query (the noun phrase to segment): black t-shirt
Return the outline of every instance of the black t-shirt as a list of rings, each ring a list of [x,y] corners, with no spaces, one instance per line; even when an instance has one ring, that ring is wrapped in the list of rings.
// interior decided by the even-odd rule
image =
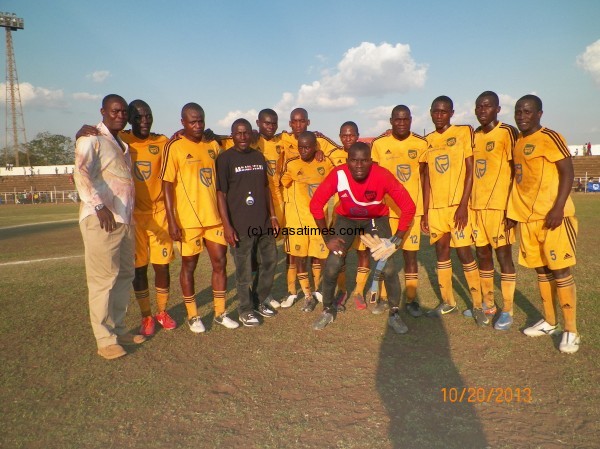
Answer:
[[[230,222],[239,235],[247,236],[251,227],[259,229],[256,235],[266,233],[270,222],[269,208],[266,198],[266,191],[268,184],[266,162],[263,155],[259,151],[251,149],[243,153],[232,148],[221,153],[216,160],[216,189],[226,194]]]

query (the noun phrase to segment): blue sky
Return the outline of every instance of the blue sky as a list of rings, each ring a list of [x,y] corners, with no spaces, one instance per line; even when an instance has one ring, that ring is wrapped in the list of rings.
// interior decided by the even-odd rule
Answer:
[[[341,122],[356,120],[363,137],[377,135],[386,129],[392,106],[406,103],[413,111],[413,131],[421,133],[433,130],[427,111],[434,97],[444,94],[455,100],[454,124],[476,124],[472,109],[476,96],[484,90],[494,90],[502,97],[502,120],[512,124],[513,103],[523,94],[536,93],[545,102],[542,124],[562,133],[569,144],[600,143],[600,120],[596,109],[600,103],[600,4],[597,0],[561,1],[557,0],[485,2],[463,1],[444,2],[370,1],[205,1],[166,2],[153,0],[125,2],[3,0],[1,9],[25,18],[25,29],[12,33],[28,140],[42,130],[72,136],[82,123],[98,123],[101,97],[116,92],[129,101],[140,97],[151,105],[155,119],[153,130],[169,135],[180,127],[179,116],[182,105],[193,100],[205,108],[208,127],[224,134],[235,117],[254,119],[258,110],[269,107],[278,109],[280,130],[288,129],[289,110],[300,105],[308,110],[312,128],[337,139]],[[5,87],[2,83],[0,94],[4,104]],[[5,53],[2,49],[2,67],[5,71]],[[4,107],[0,119],[4,123]]]

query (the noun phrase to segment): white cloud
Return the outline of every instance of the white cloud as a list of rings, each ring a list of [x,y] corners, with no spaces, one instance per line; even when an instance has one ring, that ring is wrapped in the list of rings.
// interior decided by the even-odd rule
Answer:
[[[89,79],[96,83],[100,83],[104,82],[107,78],[111,76],[110,72],[106,70],[98,70],[100,71],[95,71],[85,76]]]
[[[62,89],[54,90],[43,87],[35,86],[27,82],[19,83],[19,91],[22,105],[43,108],[63,108],[67,105],[64,100],[64,94]],[[0,83],[0,102],[4,103],[6,99],[6,83]]]
[[[357,47],[350,48],[344,55],[334,70],[323,71],[321,78],[309,84],[303,84],[295,97],[295,103],[305,107],[326,110],[345,109],[357,104],[357,97],[367,97],[380,96],[390,93],[400,93],[423,87],[425,83],[428,65],[416,63],[411,54],[410,46],[406,44],[400,44],[392,45],[385,42],[379,45],[368,42],[363,42]],[[281,103],[287,103],[293,102],[288,98],[282,98]]]
[[[577,56],[576,61],[577,65],[585,71],[589,73],[594,81],[600,86],[600,40],[598,40],[585,48],[587,49],[581,54]]]
[[[75,100],[85,100],[83,101],[92,100],[97,100],[101,99],[101,95],[93,94],[85,92],[76,92],[78,93],[73,93],[72,96]]]
[[[217,122],[218,125],[227,130],[228,134],[230,132],[231,126],[234,121],[239,118],[246,118],[255,128],[255,122],[259,113],[255,109],[251,109],[247,111],[236,110],[228,112],[226,116]]]
[[[515,98],[507,94],[499,94],[500,103],[501,109],[499,116],[505,119],[513,118],[514,114],[514,107],[518,99]]]

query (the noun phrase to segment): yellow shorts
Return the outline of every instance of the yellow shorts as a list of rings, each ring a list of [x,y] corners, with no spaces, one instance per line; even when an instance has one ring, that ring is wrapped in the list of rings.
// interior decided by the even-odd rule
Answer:
[[[403,251],[418,251],[420,247],[421,233],[420,224],[421,226],[421,216],[415,216],[409,228],[406,232],[403,239],[401,247]],[[398,227],[399,218],[394,217],[390,217],[389,221],[392,234],[393,235],[396,231]]]
[[[156,264],[169,264],[174,258],[173,243],[168,232],[168,224],[166,216],[166,211],[162,210],[153,214],[134,214],[135,225],[134,229],[135,237],[135,266],[136,268],[148,265],[149,263]]]
[[[528,223],[518,223],[519,241],[520,248],[519,255],[519,264],[531,268],[546,266],[552,270],[557,270],[575,265],[576,261],[575,253],[576,251],[576,241],[578,229],[578,220],[574,217],[565,217],[561,225],[554,230],[550,230],[544,227],[544,220],[539,220]]]
[[[296,232],[299,228],[290,228],[289,231],[294,231],[294,234],[288,235],[285,243],[286,247],[286,252],[292,256],[299,257],[313,257],[321,259],[325,259],[328,257],[329,251],[322,236],[320,235],[297,235]],[[313,230],[313,228],[308,228]]]
[[[192,256],[198,254],[203,251],[204,247],[203,242],[204,239],[226,246],[227,246],[224,236],[223,225],[219,225],[202,228],[192,228],[182,229],[182,240],[179,245],[182,256]]]
[[[450,233],[451,237],[450,247],[463,247],[472,245],[474,243],[473,236],[471,212],[469,208],[469,218],[467,224],[464,229],[458,230],[454,224],[454,216],[458,206],[450,206],[450,207],[435,209],[429,209],[428,214],[428,221],[430,233],[430,244],[435,244],[445,233]]]
[[[505,210],[472,210],[473,222],[473,234],[476,246],[480,247],[490,245],[495,249],[507,245],[512,244],[516,241],[514,227],[506,232],[504,223],[505,215]]]

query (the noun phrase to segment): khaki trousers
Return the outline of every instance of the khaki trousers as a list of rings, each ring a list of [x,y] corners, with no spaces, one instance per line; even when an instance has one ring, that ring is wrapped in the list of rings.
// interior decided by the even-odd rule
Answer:
[[[126,333],[124,320],[129,302],[131,289],[135,271],[134,266],[134,235],[132,226],[118,223],[115,231],[109,233],[101,228],[98,219],[95,215],[90,215],[79,224],[85,248],[85,258],[86,276],[89,293],[89,308],[91,325],[99,349],[117,343],[117,336]]]

